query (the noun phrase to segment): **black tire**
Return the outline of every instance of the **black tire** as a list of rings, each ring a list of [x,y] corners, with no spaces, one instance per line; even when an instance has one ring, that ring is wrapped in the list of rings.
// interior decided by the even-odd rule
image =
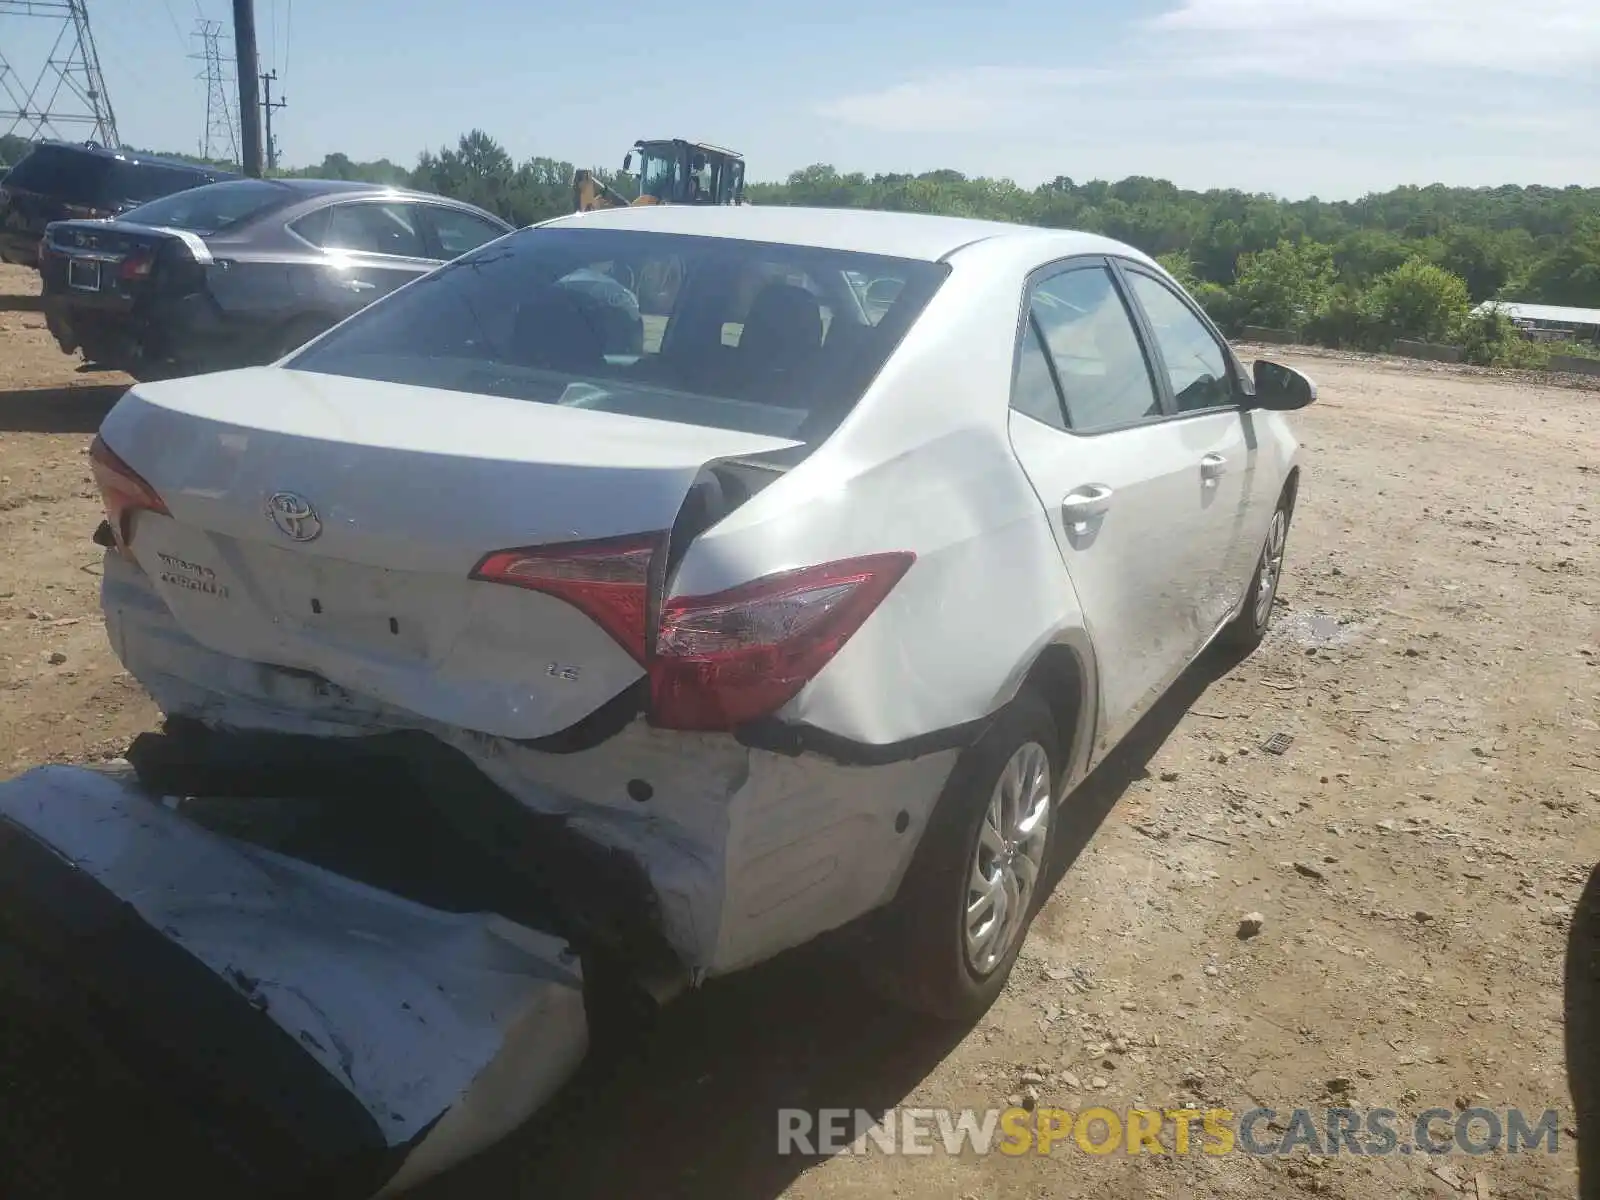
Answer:
[[[1294,500],[1292,489],[1286,488],[1275,509],[1267,534],[1257,558],[1241,611],[1223,631],[1218,643],[1241,659],[1257,650],[1269,630],[1276,603],[1277,588],[1280,584],[1293,512]],[[1274,552],[1274,540],[1281,520],[1281,531],[1275,547],[1276,559],[1269,594],[1264,604],[1260,602],[1263,580]]]
[[[1062,763],[1059,735],[1049,707],[1036,693],[1025,689],[960,757],[938,801],[896,897],[885,910],[863,964],[870,985],[889,1000],[913,1011],[947,1020],[966,1022],[978,1018],[1001,993],[1048,887]],[[967,886],[993,791],[1011,758],[1030,742],[1044,749],[1049,779],[1048,822],[1036,882],[1026,903],[1020,928],[993,966],[981,973],[972,966],[966,947]]]

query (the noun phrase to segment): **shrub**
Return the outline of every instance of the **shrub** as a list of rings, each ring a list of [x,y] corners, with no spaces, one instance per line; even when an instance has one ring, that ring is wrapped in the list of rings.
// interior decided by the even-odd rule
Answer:
[[[1367,300],[1381,326],[1383,343],[1391,344],[1396,338],[1441,343],[1458,333],[1470,313],[1470,300],[1466,283],[1459,276],[1415,257],[1375,280]]]

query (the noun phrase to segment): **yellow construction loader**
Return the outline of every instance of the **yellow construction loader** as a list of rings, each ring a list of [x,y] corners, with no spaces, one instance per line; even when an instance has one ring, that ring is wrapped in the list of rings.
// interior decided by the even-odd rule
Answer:
[[[680,139],[640,139],[623,161],[623,173],[633,173],[638,159],[639,196],[631,202],[587,169],[576,169],[573,182],[575,212],[634,205],[673,204],[729,205],[743,203],[745,165],[742,155],[727,149]]]

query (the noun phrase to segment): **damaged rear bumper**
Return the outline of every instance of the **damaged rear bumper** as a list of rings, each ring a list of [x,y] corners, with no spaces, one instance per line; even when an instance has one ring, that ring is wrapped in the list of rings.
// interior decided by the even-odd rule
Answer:
[[[54,994],[77,1013],[86,1033],[193,1118],[248,1178],[241,1186],[273,1196],[332,1186],[351,1196],[401,1190],[480,1150],[524,1121],[573,1074],[589,1046],[582,977],[566,942],[500,916],[433,908],[203,827],[139,787],[131,775],[50,766],[0,784],[0,993]]]
[[[409,790],[548,895],[570,920],[564,931],[618,954],[651,993],[674,971],[692,980],[741,969],[860,918],[891,900],[959,753],[956,744],[920,745],[889,762],[848,762],[798,746],[762,749],[725,734],[665,732],[637,719],[597,746],[559,754],[442,724],[384,705],[359,691],[359,679],[337,680],[231,657],[201,644],[179,627],[138,568],[108,552],[101,595],[108,633],[117,656],[168,716],[168,728],[220,752],[218,772],[204,767],[211,751],[188,746],[135,763],[154,787],[184,795],[292,796],[312,787],[338,795],[357,795],[388,770],[400,775],[383,795]],[[382,837],[381,811],[369,836]]]

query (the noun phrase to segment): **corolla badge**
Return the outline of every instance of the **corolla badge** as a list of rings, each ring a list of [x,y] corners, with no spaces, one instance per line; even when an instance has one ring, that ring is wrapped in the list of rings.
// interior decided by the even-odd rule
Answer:
[[[315,509],[304,497],[292,492],[277,492],[267,500],[266,512],[277,528],[288,537],[298,542],[308,542],[318,537],[322,531],[322,523]]]

